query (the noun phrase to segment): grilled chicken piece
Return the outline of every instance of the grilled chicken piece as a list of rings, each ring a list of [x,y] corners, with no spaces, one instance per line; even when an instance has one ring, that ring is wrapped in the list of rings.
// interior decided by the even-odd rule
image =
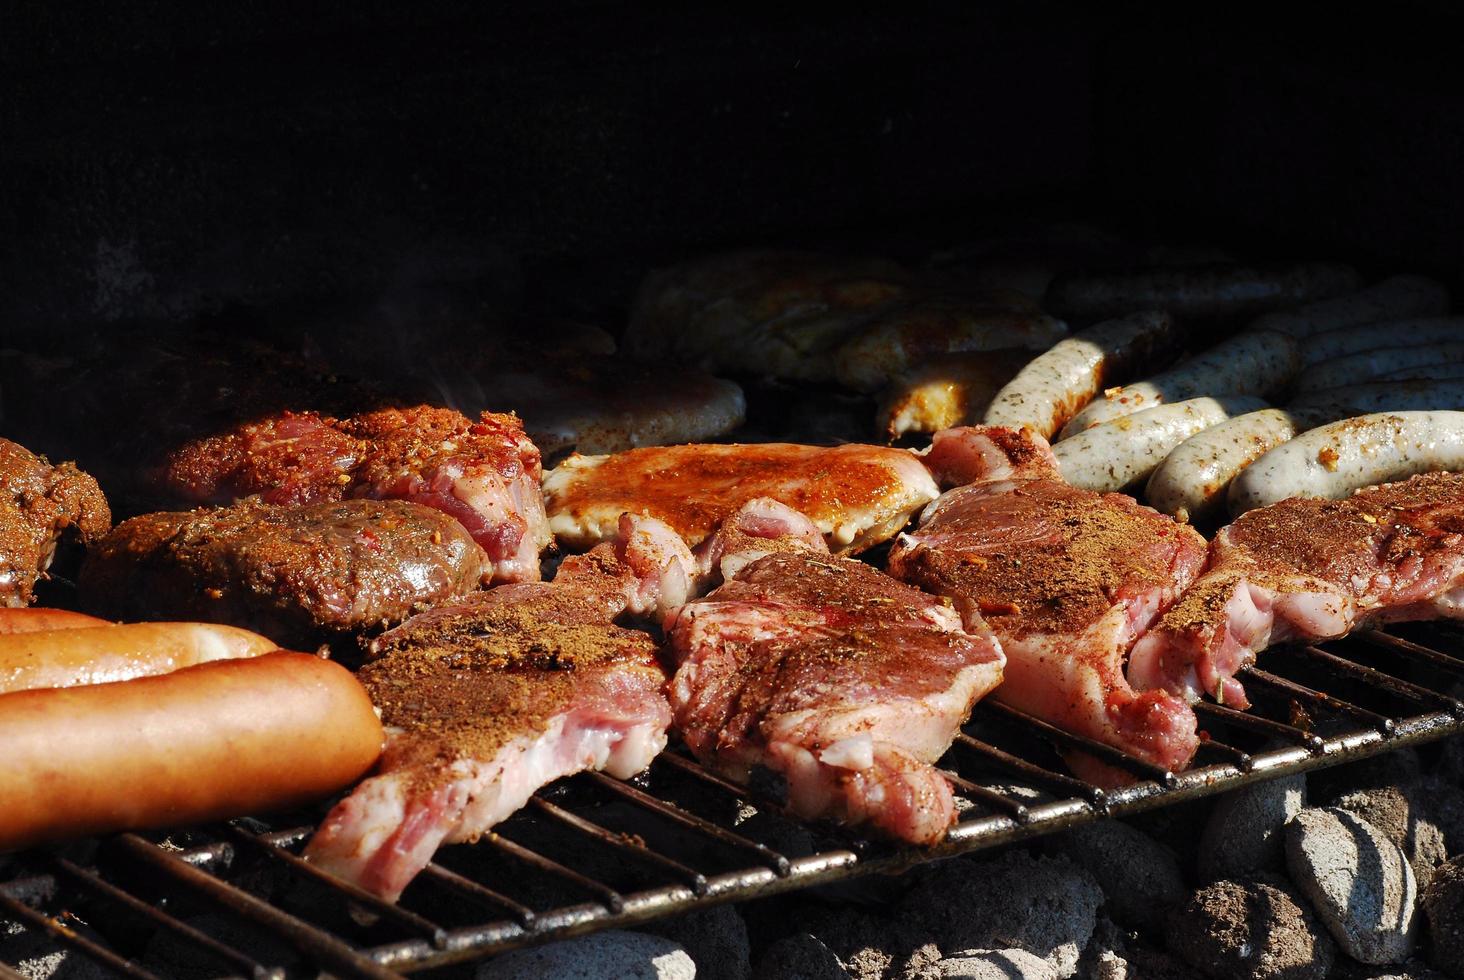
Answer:
[[[0,606],[17,607],[32,603],[35,583],[50,567],[59,544],[64,536],[75,536],[85,544],[100,538],[111,526],[110,509],[95,479],[69,462],[53,466],[46,459],[9,440],[0,438]]]
[[[398,623],[426,607],[476,590],[494,567],[458,521],[439,510],[400,500],[356,500],[281,507],[250,499],[228,507],[147,514],[123,522],[88,552],[78,582],[85,607],[114,620],[161,618],[226,623],[261,632],[281,644],[301,649],[350,633]]]
[[[330,811],[304,852],[307,860],[388,900],[395,900],[442,843],[472,842],[523,805],[535,790],[562,776],[593,768],[624,779],[644,768],[665,745],[671,716],[655,640],[647,633],[614,626],[612,619],[631,606],[648,612],[684,602],[695,570],[692,556],[673,532],[653,521],[627,517],[620,540],[564,562],[556,581],[506,585],[424,613],[374,641],[372,658],[357,674],[382,714],[389,740],[376,774]]]
[[[852,259],[798,252],[746,251],[708,257],[651,273],[641,287],[625,338],[626,351],[639,359],[684,361],[710,370],[798,380],[832,380],[832,351],[866,322],[869,316],[899,300],[906,292],[910,275],[893,263],[871,259]]]
[[[493,562],[493,582],[533,581],[540,577],[538,554],[550,541],[539,490],[541,471],[539,452],[513,416],[485,413],[475,422],[448,408],[418,407],[381,409],[339,419],[311,412],[275,414],[187,444],[172,454],[163,481],[174,495],[193,502],[223,503],[257,493],[266,503],[297,504],[360,497],[407,500],[443,511],[460,521]]]
[[[741,445],[698,444],[642,449],[606,456],[571,456],[546,475],[543,486],[551,530],[560,542],[574,548],[589,547],[613,532],[622,513],[644,514],[666,522],[692,546],[703,540],[723,521],[751,499],[768,496],[805,514],[822,532],[835,552],[861,551],[887,539],[905,525],[913,513],[938,495],[938,488],[917,456],[907,450],[852,444],[829,448],[781,443]]]
[[[1361,491],[1340,501],[1296,497],[1248,512],[1218,532],[1211,543],[1206,572],[1135,647],[1128,675],[1135,684],[1170,691],[1193,700],[1206,693],[1224,704],[1247,706],[1246,693],[1234,675],[1269,645],[1295,640],[1312,641],[1339,637],[1366,623],[1441,618],[1464,618],[1464,474],[1432,473]]]
[[[881,397],[877,422],[892,441],[908,433],[932,433],[977,421],[995,396],[1033,357],[1032,351],[1019,348],[1008,348],[999,350],[954,353],[927,361],[896,375]]]
[[[830,556],[817,529],[801,515],[770,500],[751,501],[703,545],[701,559],[728,579],[707,597],[687,604],[668,617],[665,635],[679,665],[670,687],[675,722],[683,740],[698,757],[745,785],[760,768],[784,778],[790,805],[799,815],[864,826],[896,839],[927,845],[941,839],[956,816],[950,786],[932,765],[945,752],[976,701],[1002,680],[1002,651],[988,638],[968,635],[949,606],[858,561]]]
[[[978,481],[950,490],[923,512],[918,530],[899,537],[888,562],[891,575],[953,600],[969,632],[998,639],[1007,658],[1005,679],[995,698],[1065,729],[1105,742],[1170,770],[1184,767],[1197,748],[1196,718],[1186,701],[1160,691],[1136,691],[1124,678],[1124,659],[1132,643],[1198,575],[1204,559],[1204,541],[1196,532],[1119,494],[1096,494],[1061,483],[1044,440],[1028,431],[974,428],[940,434],[930,455],[942,473]],[[1114,775],[1089,758],[1073,756],[1069,763],[1092,780],[1110,782]]]
[[[987,352],[1014,347],[1027,349],[1029,359],[1033,353],[1045,350],[1064,337],[1067,331],[1065,323],[1042,313],[1031,299],[1014,291],[992,291],[984,293],[936,295],[918,298],[876,316],[841,345],[833,357],[837,379],[849,388],[874,392],[911,367],[925,361],[965,352]]]

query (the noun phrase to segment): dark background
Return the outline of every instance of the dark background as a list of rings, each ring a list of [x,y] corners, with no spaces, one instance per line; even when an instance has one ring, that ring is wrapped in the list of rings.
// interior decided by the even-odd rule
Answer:
[[[1173,244],[1219,244],[1247,257],[1344,258],[1374,269],[1428,271],[1458,285],[1464,267],[1464,61],[1457,52],[1464,20],[1445,3],[1390,3],[1364,15],[1227,4],[1179,14],[1140,4],[992,3],[770,8],[607,2],[397,4],[370,2],[201,4],[180,15],[165,4],[35,4],[3,14],[0,35],[0,330],[26,334],[82,324],[190,318],[223,310],[376,298],[446,284],[504,303],[614,318],[647,265],[730,244],[799,244],[921,258],[929,248],[963,245],[1017,220],[1077,217]]]

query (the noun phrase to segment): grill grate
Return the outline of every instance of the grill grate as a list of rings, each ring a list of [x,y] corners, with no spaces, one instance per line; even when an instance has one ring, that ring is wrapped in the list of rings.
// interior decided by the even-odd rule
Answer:
[[[316,813],[268,823],[248,818],[170,838],[125,834],[97,843],[82,860],[65,849],[15,856],[0,880],[0,915],[119,975],[145,978],[159,975],[143,944],[163,936],[218,975],[281,978],[326,970],[340,976],[377,978],[475,959],[545,940],[672,915],[701,905],[765,896],[876,872],[896,872],[923,861],[1018,841],[1108,816],[1123,815],[1439,738],[1464,729],[1464,660],[1446,651],[1464,649],[1464,636],[1447,625],[1429,624],[1365,633],[1335,643],[1274,649],[1244,675],[1255,705],[1247,712],[1209,702],[1196,706],[1206,735],[1193,769],[1173,774],[993,702],[982,704],[941,764],[964,808],[960,821],[938,848],[915,850],[842,837],[833,828],[800,826],[770,796],[740,788],[677,752],[664,753],[647,774],[628,784],[594,772],[572,777],[539,793],[530,805],[478,844],[445,848],[394,907],[331,879],[298,858]],[[1139,777],[1131,786],[1106,791],[1065,773],[1059,752],[1081,749]],[[210,912],[205,929],[185,920]],[[0,958],[0,978],[19,975]]]

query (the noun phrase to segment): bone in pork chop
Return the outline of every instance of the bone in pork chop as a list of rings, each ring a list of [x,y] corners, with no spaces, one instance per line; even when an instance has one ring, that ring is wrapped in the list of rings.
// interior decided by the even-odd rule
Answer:
[[[53,466],[46,459],[9,440],[0,438],[0,606],[24,606],[33,601],[35,582],[45,574],[63,537],[72,535],[87,543],[101,537],[111,526],[111,511],[95,479],[69,462]]]
[[[612,619],[626,609],[650,610],[684,602],[693,576],[693,557],[673,532],[654,521],[627,517],[618,540],[564,562],[555,581],[505,585],[420,614],[374,641],[371,660],[357,675],[381,712],[389,739],[377,772],[329,813],[304,853],[310,861],[389,900],[395,900],[442,843],[473,841],[523,805],[535,790],[559,777],[592,768],[625,778],[645,768],[666,743],[670,714],[656,641],[647,633],[615,626]]]
[[[1340,501],[1296,497],[1248,512],[1215,534],[1205,573],[1135,647],[1128,674],[1134,683],[1175,692],[1193,700],[1206,693],[1225,704],[1247,706],[1246,694],[1235,673],[1253,661],[1260,650],[1275,643],[1336,638],[1365,623],[1436,618],[1464,618],[1464,475],[1432,472],[1397,483],[1366,489]]]
[[[475,591],[493,566],[458,521],[438,510],[400,500],[357,500],[276,507],[251,498],[232,506],[142,515],[123,522],[87,553],[78,582],[83,602],[89,610],[113,619],[165,618],[225,623],[261,632],[282,644],[303,648],[347,634],[397,623],[428,606]]]
[[[770,500],[751,502],[703,545],[703,561],[717,566],[728,580],[704,599],[690,602],[668,617],[665,635],[679,665],[670,688],[675,722],[683,740],[698,757],[745,785],[759,768],[783,777],[792,809],[805,818],[829,818],[913,843],[930,844],[942,838],[955,816],[951,787],[932,765],[948,748],[974,703],[1001,681],[1003,656],[991,639],[966,634],[950,605],[892,579],[866,563],[829,555],[817,530],[803,516]]]
[[[1186,701],[1163,692],[1134,690],[1124,678],[1124,659],[1133,641],[1197,577],[1204,559],[1204,540],[1195,532],[1121,494],[1100,494],[1071,487],[1059,480],[1044,439],[1026,430],[975,427],[939,433],[929,456],[941,472],[979,481],[949,490],[923,512],[918,529],[899,538],[888,560],[891,575],[953,600],[969,632],[997,637],[1007,660],[1005,679],[995,698],[1060,727],[1105,742],[1170,770],[1186,766],[1197,746],[1196,718]],[[1109,782],[1113,775],[1087,758],[1074,756],[1069,763],[1094,780]]]
[[[917,456],[907,450],[854,444],[829,448],[785,443],[740,445],[697,444],[639,449],[607,456],[571,456],[545,476],[544,490],[552,532],[569,547],[588,547],[615,531],[620,514],[631,512],[663,520],[692,545],[698,544],[749,500],[766,496],[799,511],[815,524],[835,552],[861,551],[887,539],[906,524],[913,512],[939,495],[937,486]]]
[[[533,581],[540,577],[538,554],[550,541],[539,490],[540,455],[515,416],[485,413],[475,422],[451,409],[420,406],[382,409],[338,419],[311,412],[284,412],[234,427],[225,432],[188,443],[172,454],[163,482],[174,494],[188,501],[222,503],[257,493],[268,503],[295,504],[353,498],[402,499],[438,509],[459,520],[493,562],[493,582]]]

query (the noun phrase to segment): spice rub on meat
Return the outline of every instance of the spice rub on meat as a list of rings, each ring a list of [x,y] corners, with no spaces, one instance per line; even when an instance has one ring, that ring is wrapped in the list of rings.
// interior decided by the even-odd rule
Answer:
[[[988,637],[968,635],[947,602],[898,582],[863,562],[829,555],[817,530],[801,515],[771,500],[751,501],[702,547],[727,580],[707,597],[684,605],[667,619],[667,642],[679,665],[670,687],[675,723],[685,743],[700,758],[745,785],[760,768],[784,779],[791,808],[802,816],[859,825],[900,840],[927,845],[941,839],[956,816],[951,788],[933,764],[947,750],[974,703],[1001,682],[1002,652]]]
[[[567,558],[554,582],[519,583],[481,592],[414,617],[373,642],[371,658],[358,675],[382,713],[389,740],[377,772],[329,813],[304,853],[312,863],[394,901],[442,843],[473,841],[523,805],[535,790],[559,777],[587,769],[604,770],[622,779],[642,770],[664,746],[671,717],[655,641],[649,634],[616,626],[613,618],[628,610],[647,612],[684,602],[694,578],[694,560],[683,542],[657,521],[626,517],[619,536],[589,554]]]
[[[85,607],[113,619],[169,618],[233,624],[260,632],[283,644],[306,647],[338,636],[394,624],[427,607],[476,590],[493,566],[459,522],[439,510],[400,500],[327,501],[299,506],[275,506],[251,497],[233,506],[141,515],[121,523],[88,554],[78,582]]]
[[[0,437],[0,606],[18,607],[32,603],[36,581],[46,573],[63,538],[73,536],[86,544],[104,535],[111,526],[111,511],[95,479],[69,462],[54,465],[15,442]]]
[[[1365,489],[1344,500],[1293,498],[1247,512],[1214,536],[1205,574],[1135,648],[1129,675],[1134,681],[1194,699],[1204,694],[1231,705],[1246,706],[1245,690],[1234,675],[1267,646],[1288,641],[1312,641],[1339,637],[1366,623],[1439,618],[1464,618],[1464,474],[1429,473],[1396,483]]]
[[[485,551],[493,564],[491,579],[498,582],[531,581],[540,578],[538,555],[550,541],[539,490],[542,472],[539,452],[514,416],[485,413],[474,421],[451,409],[419,406],[381,409],[338,419],[312,412],[282,412],[183,445],[171,455],[162,480],[175,497],[194,502],[223,503],[257,493],[268,503],[295,504],[356,498],[401,499],[435,508],[457,519]]]
[[[918,457],[907,450],[854,444],[826,448],[785,443],[740,445],[697,444],[639,449],[607,456],[571,456],[545,476],[544,490],[551,531],[569,547],[588,547],[612,533],[621,513],[643,514],[665,522],[690,543],[696,545],[750,499],[768,497],[804,514],[823,534],[832,550],[839,553],[865,550],[895,534],[917,509],[937,497],[938,487]]]
[[[1192,530],[1120,494],[1099,494],[1068,486],[1057,477],[1039,435],[976,427],[941,434],[932,453],[942,469],[978,481],[950,490],[924,512],[917,530],[898,539],[888,561],[891,575],[953,600],[969,632],[996,637],[1007,658],[1006,677],[995,698],[1056,725],[1107,743],[1162,766],[1176,770],[1187,764],[1197,746],[1196,718],[1186,702],[1167,693],[1134,689],[1124,677],[1124,660],[1133,642],[1196,578],[1204,559],[1204,540]],[[1069,760],[1099,781],[1110,777],[1086,759]]]

